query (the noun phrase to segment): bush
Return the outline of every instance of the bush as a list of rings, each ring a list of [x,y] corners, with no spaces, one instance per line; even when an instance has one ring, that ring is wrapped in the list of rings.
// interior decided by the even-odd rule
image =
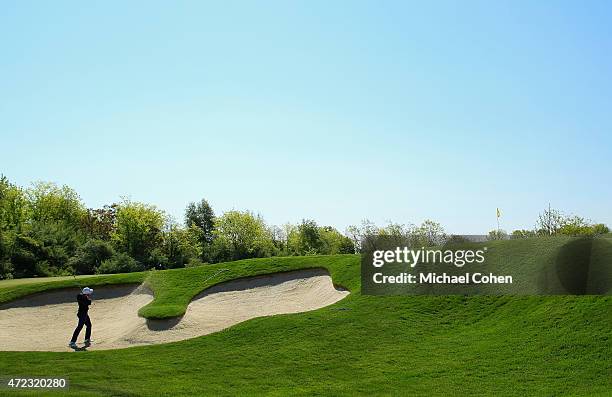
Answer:
[[[154,248],[149,256],[146,261],[149,267],[153,267],[153,268],[161,270],[162,269],[166,269],[170,267],[169,265],[170,263],[168,258],[160,248]]]
[[[526,230],[522,229],[523,230],[514,230],[511,235],[511,239],[516,239],[534,237],[536,236],[536,232],[530,230]]]
[[[10,261],[13,265],[14,269],[14,276],[18,278],[23,277],[33,277],[38,275],[36,266],[38,262],[43,260],[44,256],[43,252],[44,252],[42,245],[37,241],[27,236],[21,234],[15,235],[15,241]]]
[[[488,233],[488,240],[504,240],[508,238],[508,237],[507,233],[503,230],[493,230]]]
[[[36,263],[35,267],[37,276],[49,277],[63,275],[57,271],[57,269],[51,266],[48,261],[44,260]]]
[[[14,269],[12,264],[7,260],[1,261],[0,259],[0,280],[3,279],[12,279],[13,277],[13,273]]]
[[[210,264],[206,262],[202,262],[200,259],[196,258],[191,258],[185,265],[186,268],[196,267],[208,265]]]
[[[88,240],[88,241],[78,248],[76,254],[69,261],[69,267],[73,270],[74,274],[94,274],[103,261],[110,259],[114,255],[114,251],[110,243],[97,239]]]
[[[355,252],[355,246],[352,240],[347,237],[343,237],[338,248],[338,253],[343,254],[354,254]]]
[[[44,275],[50,275],[69,274],[73,270],[68,267],[69,259],[76,254],[77,248],[84,240],[72,227],[60,222],[33,222],[32,229],[28,236],[38,242],[41,247],[41,254],[38,258],[39,261],[45,261],[48,263],[42,268],[46,268]]]
[[[610,232],[610,229],[604,224],[596,224],[592,226],[593,232],[593,234],[597,235],[601,235],[606,234]]]
[[[589,236],[605,234],[609,232],[609,230],[606,225],[602,224],[597,224],[593,225],[588,221],[578,216],[573,216],[565,218],[563,226],[559,230],[560,234],[571,236]]]
[[[103,274],[116,273],[122,273],[135,272],[145,270],[141,263],[137,261],[128,255],[124,253],[118,253],[111,258],[103,261],[100,266],[97,270],[97,273]]]

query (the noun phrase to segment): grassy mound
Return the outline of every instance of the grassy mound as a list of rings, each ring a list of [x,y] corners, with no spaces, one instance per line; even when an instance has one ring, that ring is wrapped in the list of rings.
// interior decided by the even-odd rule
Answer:
[[[560,236],[558,237],[521,239],[453,244],[433,249],[442,252],[450,251],[459,252],[468,250],[484,252],[485,263],[464,263],[462,267],[441,263],[419,263],[414,269],[404,263],[393,263],[377,268],[369,264],[362,269],[365,282],[361,289],[369,294],[379,295],[381,291],[386,294],[473,295],[601,295],[612,294],[612,240],[608,238],[576,238]],[[419,272],[440,274],[445,273],[451,276],[462,276],[468,273],[493,274],[513,277],[513,282],[505,284],[483,283],[457,284],[389,284],[382,286],[372,282],[372,275],[376,273],[393,276],[406,272],[415,274]]]
[[[88,277],[77,282],[90,285],[145,281],[155,290],[156,300],[140,311],[146,317],[165,317],[181,314],[192,297],[209,285],[234,278],[258,274],[312,267],[323,267],[329,271],[335,283],[349,289],[352,294],[336,304],[313,312],[254,319],[215,334],[176,343],[111,351],[95,351],[84,353],[36,353],[0,352],[0,373],[4,376],[69,376],[74,395],[233,395],[240,394],[307,395],[318,394],[351,395],[359,394],[432,395],[608,395],[612,387],[612,297],[608,296],[364,296],[360,294],[359,256],[351,255],[258,259],[197,268],[138,274]],[[0,301],[45,289],[69,286],[74,280],[45,280],[0,282]],[[515,260],[530,260],[527,251]],[[600,255],[596,260],[605,262],[606,258]]]

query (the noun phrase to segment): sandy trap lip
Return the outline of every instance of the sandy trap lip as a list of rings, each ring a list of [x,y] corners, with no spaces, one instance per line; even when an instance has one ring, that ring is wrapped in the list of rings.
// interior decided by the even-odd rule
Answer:
[[[309,269],[233,280],[213,286],[195,297],[189,305],[184,316],[175,319],[161,320],[147,320],[138,316],[138,310],[153,300],[153,295],[146,287],[133,285],[111,286],[95,288],[94,298],[90,311],[94,343],[86,350],[105,350],[178,341],[216,332],[252,318],[280,314],[304,312],[328,306],[344,298],[350,292],[335,288],[328,273],[322,269]],[[76,289],[64,289],[29,296],[0,306],[0,351],[71,351],[67,345],[76,323]],[[78,338],[82,341],[85,329]]]

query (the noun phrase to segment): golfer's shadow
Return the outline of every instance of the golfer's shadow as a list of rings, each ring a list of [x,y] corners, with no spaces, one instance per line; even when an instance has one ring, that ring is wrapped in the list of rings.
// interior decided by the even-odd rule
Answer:
[[[76,346],[70,346],[70,348],[72,348],[75,352],[82,351],[87,351],[87,347],[90,347],[88,346],[80,346],[82,347]]]

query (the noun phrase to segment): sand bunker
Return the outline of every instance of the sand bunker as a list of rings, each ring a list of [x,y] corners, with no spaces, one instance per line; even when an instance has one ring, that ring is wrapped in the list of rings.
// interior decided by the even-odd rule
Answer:
[[[216,332],[252,318],[279,314],[305,312],[333,304],[348,295],[348,291],[335,289],[328,273],[320,269],[305,270],[234,280],[213,286],[194,298],[181,318],[166,320],[147,320],[138,316],[137,311],[154,299],[151,291],[141,286],[112,286],[95,288],[94,299],[90,309],[94,343],[86,350],[102,350],[178,341]],[[0,351],[69,351],[67,344],[77,321],[76,314],[77,306],[75,299],[78,289],[68,289],[36,294],[0,306]],[[79,341],[83,341],[85,328],[79,337]]]

